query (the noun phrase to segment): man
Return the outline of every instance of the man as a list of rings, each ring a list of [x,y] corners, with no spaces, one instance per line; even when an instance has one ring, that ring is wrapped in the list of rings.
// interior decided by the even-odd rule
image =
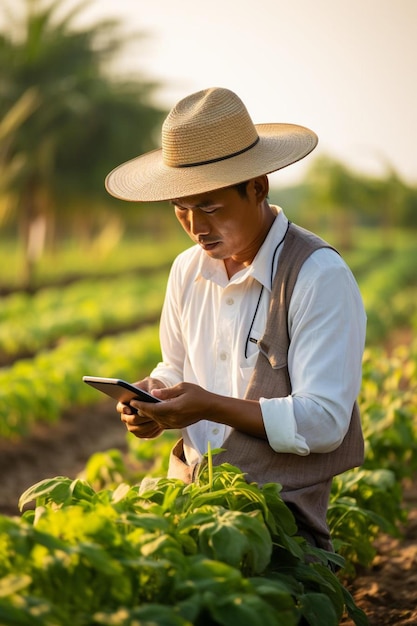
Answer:
[[[332,549],[326,518],[332,476],[363,462],[363,441],[356,399],[361,384],[361,366],[366,324],[361,297],[351,272],[336,251],[318,237],[290,223],[281,208],[268,204],[268,173],[287,166],[309,154],[317,144],[317,136],[310,129],[290,124],[254,125],[242,101],[228,89],[212,88],[186,97],[171,110],[162,128],[162,149],[138,157],[114,169],[106,179],[107,190],[116,197],[131,201],[170,201],[179,222],[196,245],[179,255],[172,268],[161,318],[160,336],[163,359],[147,377],[135,384],[165,402],[153,404],[133,400],[130,407],[119,403],[117,408],[129,431],[140,438],[154,438],[167,429],[181,429],[182,437],[171,453],[169,476],[191,481],[208,446],[225,449],[213,461],[234,464],[260,485],[272,481],[282,484],[282,496],[294,513],[300,533],[315,546]]]

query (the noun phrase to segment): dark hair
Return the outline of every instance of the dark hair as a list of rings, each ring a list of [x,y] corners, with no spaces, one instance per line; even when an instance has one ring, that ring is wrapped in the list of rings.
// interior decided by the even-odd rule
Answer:
[[[245,181],[231,186],[236,189],[238,193],[242,198],[246,198],[247,197],[247,193],[246,188],[247,190],[247,183],[250,181]]]

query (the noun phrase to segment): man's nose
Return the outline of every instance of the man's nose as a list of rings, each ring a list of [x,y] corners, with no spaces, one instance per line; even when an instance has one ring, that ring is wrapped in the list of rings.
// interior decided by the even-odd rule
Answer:
[[[200,235],[204,235],[209,233],[209,229],[208,222],[207,218],[202,211],[190,211],[189,220],[190,226],[190,230],[192,234],[197,236]]]

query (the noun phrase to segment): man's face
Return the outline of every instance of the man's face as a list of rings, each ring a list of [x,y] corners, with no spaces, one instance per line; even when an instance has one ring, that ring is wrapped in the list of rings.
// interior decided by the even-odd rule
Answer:
[[[174,200],[170,203],[174,204],[176,216],[184,229],[193,241],[199,244],[210,257],[224,260],[232,258],[242,263],[251,263],[265,236],[265,222],[262,204],[266,194],[260,194],[255,182],[259,179],[253,179],[247,182],[247,197],[242,197],[236,188],[230,187],[205,193]]]

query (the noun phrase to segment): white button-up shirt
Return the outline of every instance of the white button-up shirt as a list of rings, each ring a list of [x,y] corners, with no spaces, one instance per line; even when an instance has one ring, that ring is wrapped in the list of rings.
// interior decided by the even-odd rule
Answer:
[[[274,451],[306,455],[312,452],[328,452],[338,447],[347,432],[353,405],[361,385],[361,364],[365,338],[366,318],[362,301],[355,279],[346,264],[335,251],[324,248],[316,251],[307,259],[300,270],[290,303],[288,324],[290,340],[288,363],[292,394],[283,398],[259,399],[268,441]],[[179,255],[172,265],[161,319],[160,336],[163,361],[152,371],[151,375],[170,387],[182,381],[195,383],[210,391],[220,395],[243,398],[258,355],[257,341],[263,336],[267,318],[272,284],[282,247],[277,248],[287,229],[288,221],[281,209],[274,207],[278,215],[252,264],[229,279],[223,261],[210,258],[199,246],[194,246]],[[183,430],[185,457],[188,463],[197,462],[207,450],[208,440],[213,448],[221,447],[230,432],[230,427],[205,420],[201,420]]]

